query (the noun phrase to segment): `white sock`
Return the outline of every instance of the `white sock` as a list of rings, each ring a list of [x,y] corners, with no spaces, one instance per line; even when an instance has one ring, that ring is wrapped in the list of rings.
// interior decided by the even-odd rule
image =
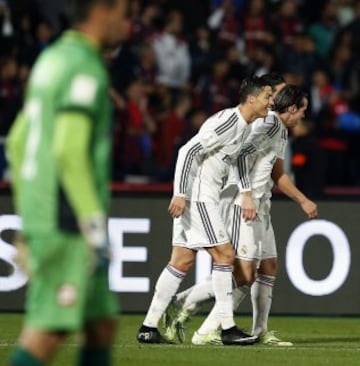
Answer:
[[[232,265],[227,265],[213,264],[212,279],[213,288],[215,296],[215,307],[219,317],[222,329],[228,329],[236,325],[235,324],[233,315],[232,286]]]
[[[212,277],[210,276],[201,282],[193,286],[187,297],[185,299],[182,309],[190,313],[195,313],[198,304],[214,297],[214,292],[212,282]]]
[[[198,330],[198,334],[207,334],[215,331],[219,328],[221,324],[220,320],[216,306],[214,306],[211,311]],[[241,302],[245,299],[248,294],[250,290],[248,286],[243,286],[233,289],[233,310],[235,311],[239,306]]]
[[[251,288],[251,294],[253,314],[253,324],[252,333],[253,335],[262,336],[267,330],[268,319],[271,307],[273,287],[275,282],[276,277],[272,276],[264,275],[259,275],[259,276]]]
[[[169,264],[164,268],[157,281],[153,298],[145,319],[143,323],[145,326],[152,327],[157,327],[160,319],[168,305],[178,289],[180,284],[185,276],[185,273],[179,271]]]

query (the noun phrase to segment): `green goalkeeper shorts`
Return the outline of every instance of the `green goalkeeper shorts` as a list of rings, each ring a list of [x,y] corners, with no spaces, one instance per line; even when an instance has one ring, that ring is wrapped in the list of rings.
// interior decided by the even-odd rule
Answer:
[[[51,235],[41,235],[31,236],[27,238],[29,253],[29,259],[30,280],[27,291],[26,306],[26,326],[47,331],[76,331],[81,329],[86,322],[112,317],[118,312],[116,296],[109,291],[108,270],[104,268],[94,272],[91,266],[91,253],[83,238],[79,235],[73,235],[57,232]]]

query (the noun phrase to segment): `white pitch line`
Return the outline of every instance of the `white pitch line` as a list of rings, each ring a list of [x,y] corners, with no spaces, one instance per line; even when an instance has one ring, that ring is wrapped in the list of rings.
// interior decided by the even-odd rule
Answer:
[[[269,351],[267,350],[276,351],[293,351],[300,350],[304,351],[308,350],[315,351],[323,351],[325,350],[331,352],[345,351],[349,351],[360,352],[360,347],[355,348],[349,347],[338,347],[338,348],[322,346],[307,346],[277,347],[263,346],[260,345],[256,346],[233,346],[229,349],[235,349],[235,347],[239,347],[242,351],[245,350]],[[150,345],[139,344],[131,345],[128,344],[124,345],[119,344],[115,344],[112,348],[127,348],[144,349],[144,351],[147,347],[150,349],[155,347],[156,348],[164,347],[178,349],[207,349],[211,348],[218,349],[225,349],[225,346],[205,346],[183,345],[162,345],[158,344]],[[0,347],[11,347],[15,346],[15,343],[0,343]],[[62,345],[64,347],[78,347],[79,345],[75,343],[67,343]]]

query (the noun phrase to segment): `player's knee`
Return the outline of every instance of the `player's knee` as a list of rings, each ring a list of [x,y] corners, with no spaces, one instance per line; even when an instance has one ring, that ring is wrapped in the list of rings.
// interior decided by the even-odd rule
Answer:
[[[170,265],[179,271],[184,272],[182,273],[187,273],[193,265],[194,263],[194,258],[188,257],[185,257],[183,258],[170,259],[172,260],[169,262]]]
[[[238,287],[241,286],[246,286],[251,287],[251,285],[255,282],[256,278],[256,273],[253,271],[249,270],[238,270],[234,271],[233,275],[234,281]]]
[[[235,257],[235,254],[232,248],[223,248],[223,250],[215,252],[212,256],[215,263],[226,265],[233,265]]]
[[[196,254],[195,252],[191,250],[178,247],[174,247],[171,256],[169,264],[176,269],[186,274],[193,265],[195,260]]]
[[[267,275],[272,276],[276,276],[278,271],[278,263],[277,258],[270,258],[261,262],[261,264],[259,270],[259,274]]]

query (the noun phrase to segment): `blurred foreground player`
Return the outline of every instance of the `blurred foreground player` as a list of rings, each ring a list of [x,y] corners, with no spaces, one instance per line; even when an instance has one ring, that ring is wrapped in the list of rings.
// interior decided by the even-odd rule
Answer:
[[[32,71],[27,91],[25,104],[12,129],[7,142],[7,151],[12,169],[16,208],[22,218],[24,242],[29,254],[28,266],[31,278],[27,294],[25,326],[9,362],[10,366],[40,366],[48,363],[68,333],[75,331],[83,331],[83,340],[78,359],[78,365],[110,365],[110,349],[115,330],[116,299],[108,288],[108,249],[106,217],[109,200],[109,177],[110,141],[109,136],[111,111],[108,95],[108,78],[101,54],[104,49],[115,47],[121,39],[125,26],[126,0],[73,0],[71,6],[74,29],[66,33],[38,59]]]

